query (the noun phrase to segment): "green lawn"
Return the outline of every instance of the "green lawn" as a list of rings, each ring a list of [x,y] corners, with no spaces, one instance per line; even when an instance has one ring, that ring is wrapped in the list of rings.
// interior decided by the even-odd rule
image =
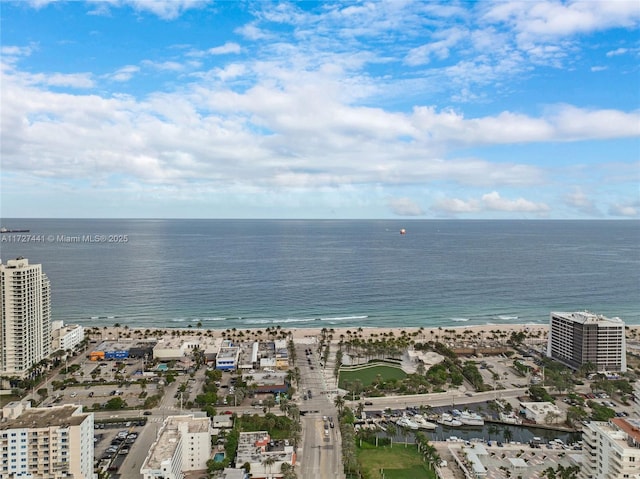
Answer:
[[[377,375],[380,375],[383,381],[391,379],[404,379],[408,375],[398,367],[377,365],[353,371],[345,370],[341,370],[340,373],[339,386],[344,389],[344,382],[352,382],[359,379],[364,387],[368,386],[376,379]]]
[[[406,446],[398,444],[391,447],[386,447],[359,449],[358,455],[363,471],[367,473],[366,477],[373,479],[382,479],[381,468],[384,472],[384,479],[436,479],[435,473],[429,470],[418,453],[415,445],[410,445]]]

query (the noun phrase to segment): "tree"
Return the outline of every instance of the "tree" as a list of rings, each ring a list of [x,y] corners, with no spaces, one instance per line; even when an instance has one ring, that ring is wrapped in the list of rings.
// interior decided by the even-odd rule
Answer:
[[[272,472],[271,470],[276,461],[276,458],[272,456],[269,456],[262,461],[262,464],[269,469],[269,476],[272,476]]]
[[[296,479],[297,477],[294,468],[291,464],[287,463],[283,463],[280,470],[282,474],[282,478],[285,479]]]
[[[512,433],[511,429],[507,428],[505,428],[504,430],[503,428],[502,434],[504,442],[508,443],[511,441],[512,437]]]
[[[108,410],[116,410],[125,408],[127,405],[125,401],[120,397],[116,397],[109,399],[105,405],[105,409]]]
[[[337,395],[334,401],[334,404],[338,411],[338,414],[341,415],[344,409],[345,403],[344,397],[340,395]]]

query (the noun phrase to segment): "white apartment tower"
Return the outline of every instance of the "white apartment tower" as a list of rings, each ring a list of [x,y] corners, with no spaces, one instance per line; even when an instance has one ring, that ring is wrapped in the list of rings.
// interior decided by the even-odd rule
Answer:
[[[31,408],[29,403],[12,402],[3,408],[0,424],[0,477],[8,479],[28,478],[33,479],[92,479],[96,477],[93,471],[94,449],[93,439],[94,431],[93,413],[83,413],[81,406],[66,405],[43,408]]]
[[[586,363],[590,362],[595,366],[597,371],[626,372],[626,357],[625,326],[623,321],[618,318],[608,318],[588,312],[552,312],[550,316],[550,323],[547,356],[561,362],[574,369],[578,369]]]
[[[636,419],[615,418],[608,422],[590,422],[583,430],[583,461],[579,475],[579,479],[640,479],[640,421]]]
[[[207,471],[207,462],[212,456],[211,437],[213,433],[210,418],[205,415],[189,414],[191,415],[173,416],[168,416],[159,432],[156,440],[152,445],[141,467],[140,472],[144,479],[156,479],[161,477],[165,479],[183,479],[184,472],[195,471]]]
[[[5,264],[0,263],[0,375],[24,377],[31,366],[48,357],[51,351],[51,334],[50,283],[40,264],[30,265],[28,259],[20,257]]]

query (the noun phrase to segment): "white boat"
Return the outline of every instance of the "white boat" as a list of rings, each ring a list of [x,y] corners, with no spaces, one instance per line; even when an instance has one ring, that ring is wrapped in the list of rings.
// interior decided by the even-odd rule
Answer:
[[[438,423],[446,426],[457,427],[462,425],[462,422],[454,418],[451,414],[447,413],[443,413],[437,421]]]
[[[396,421],[396,424],[401,427],[406,427],[413,430],[417,430],[419,428],[418,424],[414,421],[405,416],[403,416]]]
[[[437,428],[437,424],[428,421],[421,415],[418,414],[413,417],[413,421],[418,425],[419,429],[431,430],[435,430]]]
[[[464,425],[476,426],[480,426],[484,425],[484,420],[481,415],[467,410],[465,410],[459,414],[456,418],[458,420]]]
[[[512,412],[507,414],[502,412],[500,412],[499,417],[502,422],[509,424],[521,424],[522,422],[521,418],[519,418],[516,414]]]

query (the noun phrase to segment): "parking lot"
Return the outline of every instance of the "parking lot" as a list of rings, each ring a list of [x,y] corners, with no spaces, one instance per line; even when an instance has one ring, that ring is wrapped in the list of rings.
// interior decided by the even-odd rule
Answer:
[[[96,423],[94,437],[94,453],[95,463],[98,468],[116,472],[122,464],[142,431],[144,426],[139,423],[128,422],[126,423],[118,423],[112,424]]]

